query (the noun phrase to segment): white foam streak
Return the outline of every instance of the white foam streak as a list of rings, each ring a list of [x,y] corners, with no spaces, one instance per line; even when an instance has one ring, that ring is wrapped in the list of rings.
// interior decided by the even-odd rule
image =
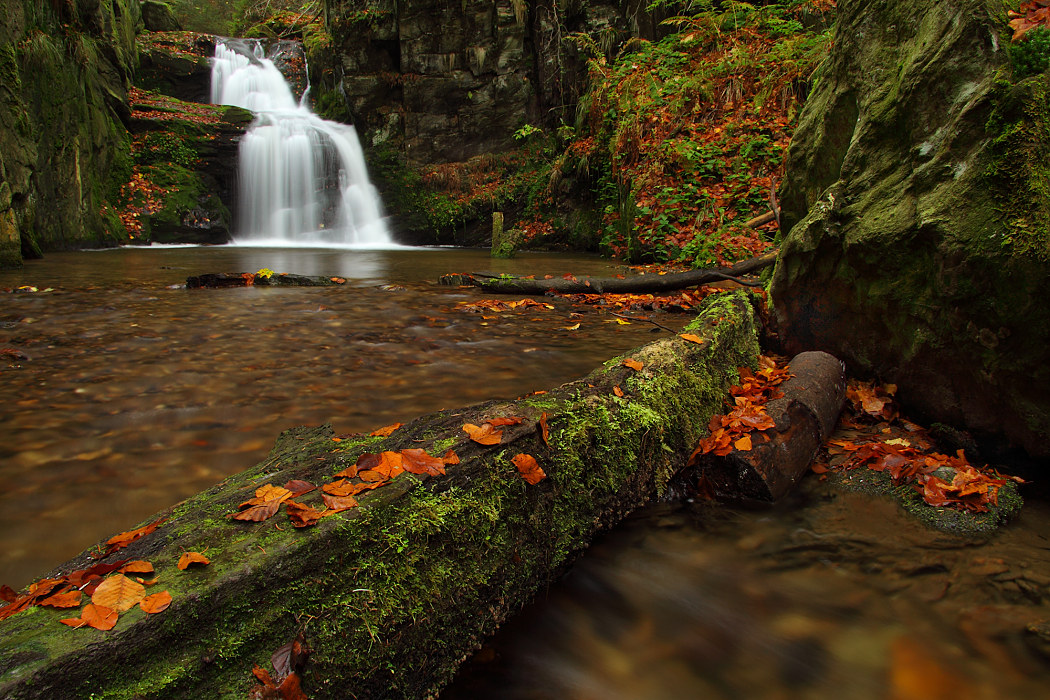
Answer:
[[[295,99],[282,74],[255,43],[252,56],[218,42],[212,72],[212,102],[239,106],[256,111],[256,120],[240,141],[240,193],[236,244],[323,247],[396,248],[390,237],[377,191],[368,178],[363,152],[354,127],[323,120]]]

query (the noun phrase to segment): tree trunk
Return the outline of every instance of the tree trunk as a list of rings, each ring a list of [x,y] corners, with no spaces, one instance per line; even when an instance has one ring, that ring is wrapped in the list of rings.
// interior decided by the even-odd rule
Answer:
[[[718,497],[730,500],[754,500],[771,502],[785,496],[808,471],[815,453],[834,429],[845,400],[845,384],[844,367],[841,361],[826,352],[802,352],[790,361],[789,368],[794,376],[781,385],[782,397],[768,402],[766,409],[777,425],[771,430],[752,433],[753,448],[747,451],[734,450],[725,456],[708,455],[701,461],[701,472],[708,480]]]
[[[146,559],[154,564],[158,581],[148,592],[167,590],[174,599],[169,609],[149,616],[136,607],[122,614],[112,632],[72,628],[58,623],[79,613],[35,607],[0,621],[0,696],[5,698],[130,697],[157,698],[246,697],[253,684],[252,665],[268,666],[271,654],[301,633],[313,651],[303,673],[303,687],[311,698],[421,698],[435,694],[481,641],[566,569],[599,530],[609,527],[662,491],[698,441],[742,365],[754,366],[758,350],[753,310],[744,292],[713,296],[689,330],[703,339],[702,344],[669,337],[626,354],[643,365],[635,370],[616,357],[581,380],[512,401],[495,401],[421,417],[385,438],[356,435],[337,441],[329,427],[286,431],[265,461],[162,513],[161,527],[101,561]],[[260,523],[227,519],[260,486],[302,479],[322,486],[364,454],[412,448],[437,456],[454,449],[461,461],[441,477],[403,473],[386,485],[358,497],[361,506],[321,519],[315,527],[294,529],[283,511]],[[461,426],[507,415],[523,417],[521,424],[504,426],[501,444],[486,447],[469,440]],[[519,454],[533,455],[547,476],[534,484],[525,481],[512,461]],[[177,570],[181,553],[202,552],[211,564]],[[54,572],[65,573],[97,563],[85,553]],[[294,499],[316,505],[318,491]]]
[[[735,279],[771,266],[775,263],[777,251],[773,250],[761,256],[740,262],[728,268],[696,270],[666,275],[640,275],[624,278],[569,278],[536,279],[498,276],[481,273],[443,275],[440,284],[453,285],[471,285],[481,287],[491,292],[502,293],[542,295],[550,291],[563,294],[588,293],[662,293],[728,279]]]

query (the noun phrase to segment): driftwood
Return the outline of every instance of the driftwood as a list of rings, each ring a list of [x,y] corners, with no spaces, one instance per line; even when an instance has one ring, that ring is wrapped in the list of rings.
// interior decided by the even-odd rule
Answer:
[[[210,273],[196,276],[187,277],[186,289],[211,288],[225,288],[255,286],[292,286],[296,287],[313,286],[333,286],[345,283],[345,279],[336,277],[309,276],[285,273],[276,273],[266,276],[255,273]]]
[[[701,460],[701,471],[721,499],[775,501],[790,491],[807,472],[815,453],[834,429],[844,402],[845,390],[844,367],[840,360],[824,352],[803,352],[792,359],[788,366],[794,376],[781,385],[782,397],[767,403],[767,412],[776,422],[774,429],[752,434],[753,448],[747,451],[734,450],[724,457],[709,455]],[[769,440],[761,443],[762,436]]]
[[[136,606],[122,614],[111,632],[64,626],[58,619],[78,617],[78,610],[32,607],[0,621],[0,697],[7,699],[113,697],[172,698],[249,697],[253,665],[270,666],[271,654],[299,637],[313,650],[301,675],[309,698],[421,698],[435,695],[482,640],[563,572],[598,532],[660,493],[703,435],[742,365],[755,365],[758,349],[753,307],[743,291],[712,296],[689,329],[701,343],[671,336],[626,354],[641,365],[612,359],[586,377],[542,394],[441,412],[416,419],[385,438],[356,435],[335,439],[330,427],[286,431],[266,461],[148,520],[165,519],[156,530],[99,560],[85,553],[52,572],[52,577],[115,560],[147,560],[155,566],[157,582],[147,591],[171,593],[171,607],[149,616]],[[403,472],[385,486],[358,495],[360,506],[322,518],[313,528],[293,529],[284,509],[261,523],[224,518],[267,483],[279,486],[296,478],[321,486],[366,454],[409,449],[442,456],[450,448],[460,457],[442,477]],[[502,443],[486,447],[469,439],[461,426],[514,415],[524,421],[503,427]],[[532,484],[519,475],[520,454],[532,455],[547,476]],[[181,571],[175,566],[184,552],[202,552],[211,563]],[[294,499],[321,508],[319,491]]]
[[[746,286],[753,286],[759,283],[747,283],[738,278],[771,266],[775,263],[777,251],[773,250],[763,255],[740,262],[727,268],[695,270],[665,275],[641,275],[623,278],[537,279],[493,275],[484,273],[452,274],[442,276],[438,282],[447,285],[471,285],[481,287],[490,292],[541,295],[550,291],[562,294],[589,293],[662,293],[725,280],[734,280]]]

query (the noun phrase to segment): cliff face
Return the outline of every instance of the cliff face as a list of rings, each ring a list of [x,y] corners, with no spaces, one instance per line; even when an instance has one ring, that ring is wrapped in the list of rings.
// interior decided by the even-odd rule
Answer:
[[[23,256],[38,256],[41,250],[111,244],[122,227],[107,205],[130,175],[129,141],[125,124],[128,117],[127,88],[136,63],[134,36],[141,22],[137,0],[76,0],[56,4],[42,0],[16,0],[5,7],[5,22],[0,23],[0,266],[20,265]]]
[[[513,133],[527,123],[545,122],[552,116],[566,115],[570,123],[585,75],[580,47],[569,36],[582,31],[606,50],[633,36],[654,37],[658,19],[644,10],[646,4],[631,0],[616,3],[540,0],[466,0],[452,4],[441,0],[325,0],[326,19],[334,46],[311,51],[311,65],[325,66],[318,105],[332,116],[351,120],[371,145],[401,152],[410,164],[462,161],[479,154],[497,152],[513,145]]]
[[[1023,78],[1008,59],[1009,30],[999,4],[982,0],[840,0],[834,48],[819,72],[791,144],[782,198],[784,239],[770,294],[789,350],[820,347],[846,360],[856,371],[898,384],[901,401],[931,418],[986,434],[1005,436],[1034,455],[1050,455],[1050,402],[1044,389],[1050,382],[1050,312],[1045,302],[1050,276],[1050,200],[1047,196],[1050,120],[1047,73]]]

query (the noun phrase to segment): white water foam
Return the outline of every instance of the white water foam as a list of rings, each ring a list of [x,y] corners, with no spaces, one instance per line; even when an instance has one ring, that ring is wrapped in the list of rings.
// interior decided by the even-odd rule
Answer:
[[[361,146],[353,126],[324,120],[311,112],[303,100],[298,105],[287,82],[258,42],[217,42],[212,71],[212,102],[239,106],[256,112],[256,119],[240,143],[238,223],[233,242],[238,245],[316,247],[395,248],[383,216],[380,197],[369,180]]]

